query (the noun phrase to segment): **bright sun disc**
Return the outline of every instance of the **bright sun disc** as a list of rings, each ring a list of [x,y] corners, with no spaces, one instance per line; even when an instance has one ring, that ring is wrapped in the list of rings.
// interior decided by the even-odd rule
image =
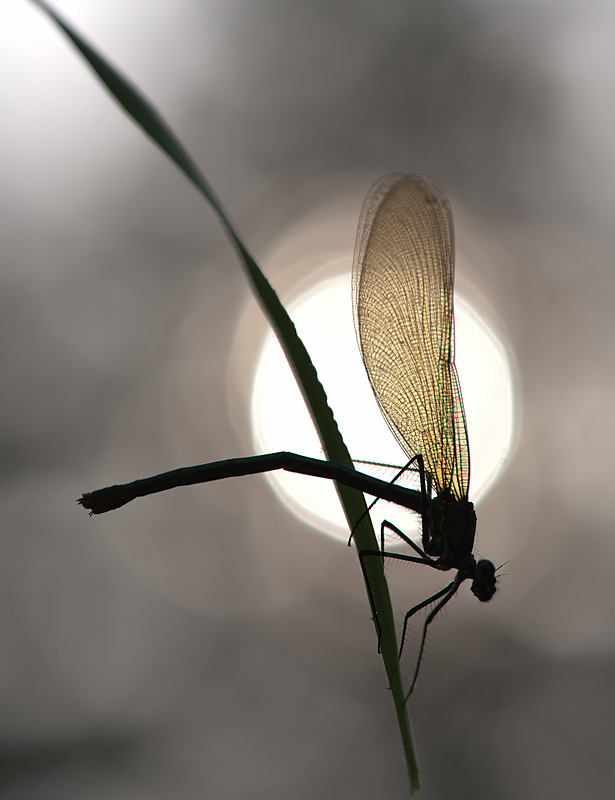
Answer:
[[[398,445],[381,415],[369,384],[356,341],[352,317],[349,275],[341,275],[324,281],[289,305],[289,311],[313,361],[344,439],[354,459],[402,466],[409,460]],[[471,453],[470,499],[475,502],[492,485],[508,454],[513,440],[513,392],[511,370],[504,350],[495,335],[468,304],[456,294],[455,301],[456,359],[465,405]],[[255,452],[290,451],[321,458],[323,454],[317,435],[289,366],[275,337],[271,333],[265,341],[259,357],[252,393],[251,420]],[[266,475],[276,492],[294,513],[316,527],[339,538],[347,539],[349,531],[333,484],[326,480],[279,471]],[[387,519],[410,532],[418,532],[416,516],[391,504],[379,503]],[[395,473],[386,469],[357,466],[388,481]]]

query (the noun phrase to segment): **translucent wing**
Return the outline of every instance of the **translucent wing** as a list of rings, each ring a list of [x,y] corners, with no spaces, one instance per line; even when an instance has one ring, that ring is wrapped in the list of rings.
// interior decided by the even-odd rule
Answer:
[[[393,174],[382,178],[372,188],[364,203],[358,229],[353,268],[353,308],[359,347],[372,388],[384,417],[403,450],[411,457],[421,453],[438,495],[449,491],[458,499],[468,499],[470,465],[466,423],[458,376],[454,362],[453,292],[454,274],[454,250],[452,217],[447,197],[435,182],[421,175]]]

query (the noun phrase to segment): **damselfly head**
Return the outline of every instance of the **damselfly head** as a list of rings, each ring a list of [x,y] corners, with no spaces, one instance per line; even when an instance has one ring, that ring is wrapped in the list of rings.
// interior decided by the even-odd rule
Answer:
[[[489,560],[483,559],[477,562],[471,587],[473,594],[482,602],[487,602],[493,597],[496,591],[495,565]]]

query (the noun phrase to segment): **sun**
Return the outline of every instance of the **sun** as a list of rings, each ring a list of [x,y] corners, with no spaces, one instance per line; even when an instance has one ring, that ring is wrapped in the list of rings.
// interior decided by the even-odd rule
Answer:
[[[342,434],[353,459],[395,465],[405,465],[407,457],[397,444],[380,413],[366,375],[355,338],[350,299],[350,277],[349,273],[321,281],[289,304],[289,311],[311,356]],[[513,390],[512,373],[505,351],[498,338],[478,314],[462,297],[456,296],[456,358],[465,404],[472,460],[471,498],[475,503],[495,481],[510,450],[513,439]],[[282,350],[272,334],[262,344],[252,390],[251,421],[254,452],[287,450],[315,457],[323,457],[322,449],[300,393]],[[267,474],[267,479],[284,503],[296,514],[319,529],[337,537],[347,539],[347,527],[335,489],[329,481],[281,472]],[[412,523],[407,511],[390,506],[386,508],[386,517],[407,530]],[[384,468],[359,467],[387,480],[393,477]]]

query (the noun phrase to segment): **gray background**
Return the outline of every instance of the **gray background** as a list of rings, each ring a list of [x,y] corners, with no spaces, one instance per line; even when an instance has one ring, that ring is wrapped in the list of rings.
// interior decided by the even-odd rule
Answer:
[[[394,718],[354,553],[291,517],[260,477],[183,490],[90,521],[73,501],[82,491],[189,463],[250,454],[234,418],[227,371],[239,315],[251,301],[244,277],[214,218],[194,191],[119,111],[69,46],[31,4],[13,0],[0,8],[1,124],[1,328],[0,786],[3,798],[404,797],[407,782]],[[424,672],[411,707],[427,798],[613,797],[612,725],[615,709],[612,481],[614,365],[613,348],[615,161],[613,6],[608,2],[347,2],[113,0],[55,4],[152,98],[208,175],[258,259],[299,219],[351,189],[357,211],[371,181],[388,170],[433,174],[473,223],[489,234],[489,255],[474,273],[507,335],[519,379],[519,439],[505,474],[479,508],[481,550],[506,566],[494,603],[480,607],[465,589],[432,631]],[[393,568],[401,612],[426,592],[421,569]]]

